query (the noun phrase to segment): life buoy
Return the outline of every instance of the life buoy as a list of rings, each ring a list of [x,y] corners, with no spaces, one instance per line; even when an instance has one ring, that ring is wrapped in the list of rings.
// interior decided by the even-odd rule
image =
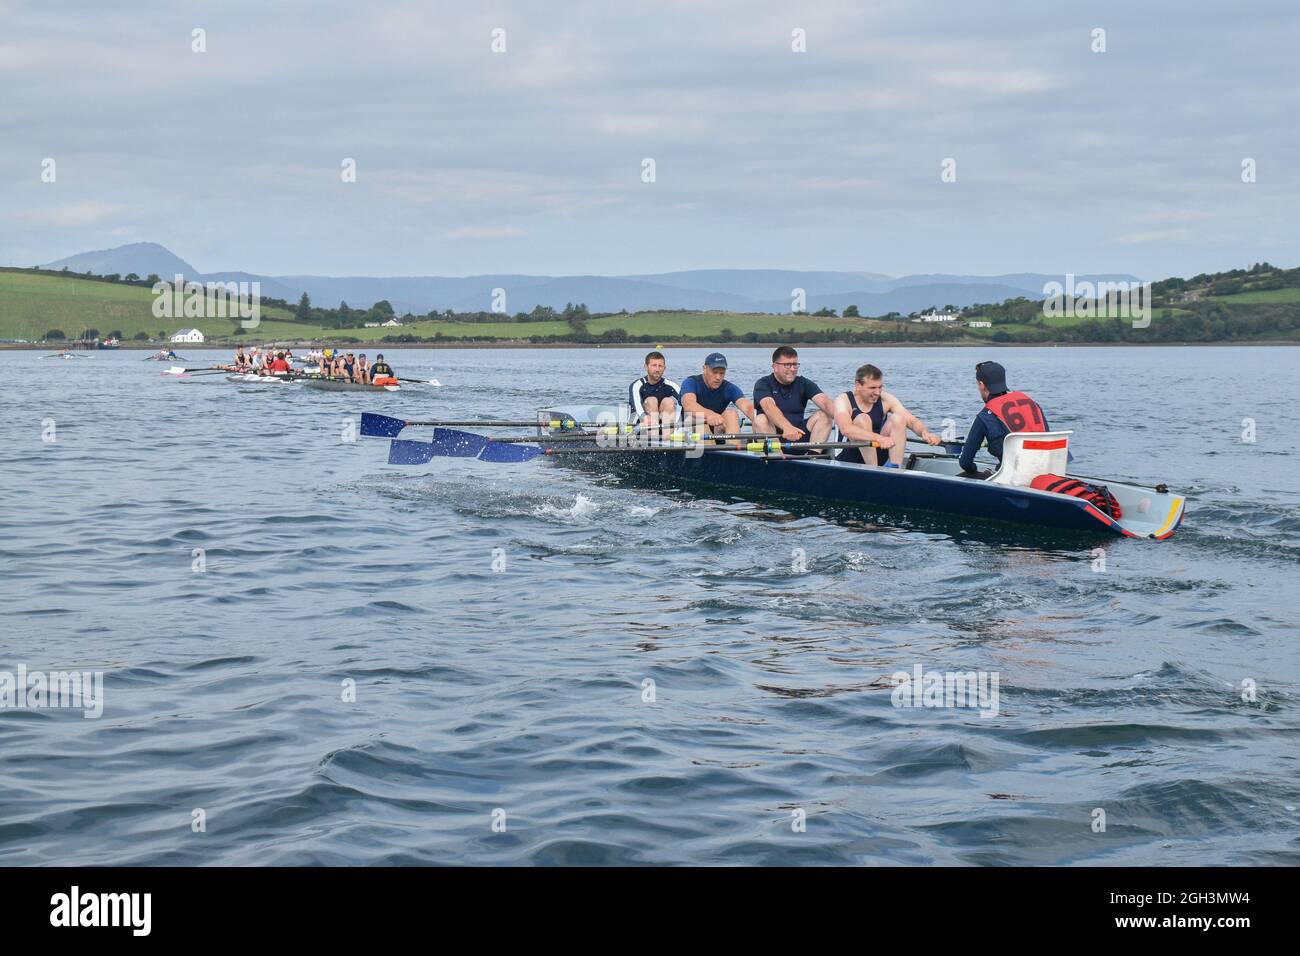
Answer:
[[[1096,485],[1073,478],[1045,473],[1033,479],[1031,483],[1032,488],[1081,498],[1112,518],[1118,520],[1122,518],[1122,510],[1120,505],[1105,485]]]

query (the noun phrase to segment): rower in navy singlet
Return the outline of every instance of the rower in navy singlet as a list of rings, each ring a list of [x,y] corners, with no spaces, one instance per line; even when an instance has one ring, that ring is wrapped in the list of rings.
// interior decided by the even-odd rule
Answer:
[[[940,438],[929,431],[921,420],[907,409],[897,398],[883,390],[883,372],[873,364],[865,364],[856,371],[853,389],[838,396],[834,403],[835,421],[842,441],[869,441],[878,443],[878,449],[860,448],[844,449],[836,458],[841,461],[877,466],[902,467],[908,429],[930,445],[940,444]],[[869,454],[874,451],[874,460]]]

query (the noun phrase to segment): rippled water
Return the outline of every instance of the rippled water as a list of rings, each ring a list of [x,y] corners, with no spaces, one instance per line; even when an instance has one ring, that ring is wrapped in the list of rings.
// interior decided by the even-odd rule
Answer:
[[[104,671],[103,717],[56,709],[0,708],[0,859],[9,864],[708,863],[1158,863],[1300,863],[1297,581],[1300,555],[1293,349],[1000,349],[1013,381],[1041,401],[1056,426],[1074,428],[1078,472],[1169,484],[1191,496],[1186,523],[1170,542],[1078,539],[788,500],[746,501],[721,491],[650,488],[544,462],[509,466],[448,459],[414,470],[386,466],[386,442],[342,442],[346,420],[365,408],[412,417],[530,416],[543,403],[617,401],[639,365],[640,350],[390,351],[400,375],[436,375],[444,387],[377,396],[235,386],[217,378],[169,381],[137,351],[60,362],[29,353],[1,353],[0,669]],[[977,409],[972,350],[803,350],[804,373],[838,392],[865,359],[885,367],[888,386],[933,426],[951,416],[961,431]],[[996,673],[999,710],[894,707],[890,674],[922,669]],[[734,378],[747,388],[766,368],[764,350],[730,349]],[[693,372],[705,350],[671,349],[670,377]],[[1254,420],[1258,441],[1242,443],[1243,419]],[[187,351],[201,365],[218,353]]]

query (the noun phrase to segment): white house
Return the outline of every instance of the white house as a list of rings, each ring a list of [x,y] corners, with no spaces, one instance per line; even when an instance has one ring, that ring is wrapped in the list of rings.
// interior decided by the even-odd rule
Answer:
[[[971,321],[967,323],[967,327],[972,328],[991,328],[991,321]]]
[[[957,319],[956,314],[946,313],[934,313],[922,315],[922,321],[927,323],[944,322],[951,322]]]
[[[194,327],[189,329],[183,329],[172,335],[169,340],[173,343],[203,343],[205,339],[203,333]]]
[[[386,321],[387,322],[382,323],[382,327],[401,327],[402,323],[395,317],[393,317]]]

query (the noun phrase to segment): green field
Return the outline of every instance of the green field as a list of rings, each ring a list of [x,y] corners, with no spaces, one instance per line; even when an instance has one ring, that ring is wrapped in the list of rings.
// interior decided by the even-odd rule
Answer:
[[[1251,291],[1222,296],[1209,297],[1206,301],[1233,304],[1286,304],[1300,302],[1300,288],[1284,288],[1280,289],[1257,291]]]
[[[160,318],[153,316],[154,296],[149,288],[17,269],[0,269],[0,339],[38,342],[51,329],[60,329],[69,339],[78,339],[85,330],[95,328],[101,336],[119,330],[129,344],[140,331],[157,343],[182,328],[198,327],[209,341],[221,343],[295,341],[379,343],[388,336],[408,335],[425,340],[475,339],[525,340],[532,336],[566,336],[573,331],[564,320],[537,322],[459,322],[423,319],[395,328],[335,328],[294,322],[288,309],[264,306],[260,326],[240,333],[240,319]],[[595,336],[620,328],[630,336],[652,336],[663,343],[693,338],[722,342],[738,340],[747,333],[772,334],[781,332],[868,331],[904,332],[899,338],[907,339],[911,324],[870,319],[716,312],[670,312],[659,311],[604,316],[588,319],[587,328]],[[1046,318],[1038,315],[1032,323],[1000,324],[989,329],[971,330],[950,342],[981,343],[999,332],[1039,339],[1043,333],[1085,321],[1079,317]],[[1300,287],[1239,293],[1214,299],[1228,305],[1300,303]],[[1187,310],[1160,306],[1156,318],[1182,316]]]
[[[128,342],[141,330],[154,340],[186,327],[198,327],[209,340],[234,340],[238,319],[158,318],[152,314],[153,296],[148,288],[48,274],[39,275],[17,270],[0,270],[0,339],[39,341],[49,329],[59,329],[72,339],[91,327],[103,334],[120,330]],[[851,318],[707,312],[646,312],[592,318],[587,326],[594,335],[620,327],[630,335],[651,335],[668,339],[692,336],[722,337],[725,329],[735,338],[747,332],[774,333],[781,329],[815,330],[881,328],[894,327],[877,321]],[[312,340],[330,341],[345,337],[376,343],[386,336],[400,334],[428,338],[519,338],[567,334],[572,330],[564,321],[471,323],[427,320],[410,322],[399,328],[328,329],[320,326],[292,322],[290,313],[281,308],[263,307],[261,325],[238,338],[245,341]]]
[[[75,338],[88,328],[97,329],[101,335],[120,330],[128,341],[141,330],[155,338],[162,331],[169,335],[182,328],[198,327],[207,335],[230,336],[238,324],[238,319],[171,319],[155,317],[152,312],[154,297],[150,289],[137,286],[15,271],[0,271],[0,338],[38,341],[49,329],[60,329],[70,338]],[[281,309],[264,308],[263,324],[282,328],[289,313]]]

